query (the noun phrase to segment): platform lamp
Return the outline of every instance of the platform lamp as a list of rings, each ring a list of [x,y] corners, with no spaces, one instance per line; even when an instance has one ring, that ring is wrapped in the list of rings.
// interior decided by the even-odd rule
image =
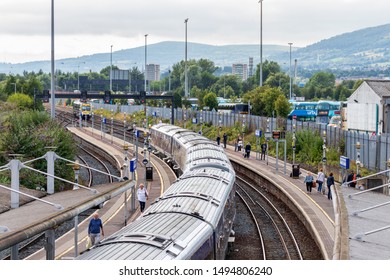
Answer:
[[[326,174],[326,135],[327,137],[326,132],[326,130],[324,130],[323,133],[323,156],[322,161],[323,169],[323,173]]]
[[[218,114],[219,118],[219,124],[218,135],[220,135],[220,133],[222,126],[222,119],[221,114],[223,113],[219,112]]]
[[[244,135],[245,137],[245,119],[243,116],[242,127],[242,133],[243,137],[242,138],[243,146],[245,146]]]
[[[127,122],[126,117],[126,112],[124,112],[123,128],[123,136],[124,146],[126,143],[126,126]]]
[[[356,175],[360,174],[359,173],[359,168],[361,163],[360,162],[360,151],[361,145],[359,141],[355,143],[357,144],[355,145],[357,153],[356,166]]]
[[[203,110],[201,110],[200,113],[200,133],[202,136],[202,131],[203,117]]]
[[[268,166],[268,152],[269,146],[268,148],[269,137],[266,137],[266,163]],[[266,132],[269,133],[270,131],[270,120],[271,119],[267,118],[267,123]]]
[[[101,140],[103,137],[103,115],[102,114],[100,115],[101,121]]]
[[[92,110],[91,114],[92,128],[92,135],[94,132],[94,113]],[[92,108],[93,110],[93,105]]]
[[[293,130],[292,141],[293,157],[293,165],[295,165],[295,158],[296,142],[296,125],[297,124],[293,123]]]

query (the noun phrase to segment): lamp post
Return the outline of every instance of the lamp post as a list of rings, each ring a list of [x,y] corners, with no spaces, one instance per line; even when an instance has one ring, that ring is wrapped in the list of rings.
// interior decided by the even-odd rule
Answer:
[[[296,129],[296,122],[295,124],[296,120],[294,118],[293,121],[293,132],[292,141],[293,157],[293,165],[295,165],[295,158],[296,142],[296,133],[295,135]]]
[[[111,45],[111,49],[110,60],[110,93],[112,90],[112,51],[113,45]]]
[[[55,51],[54,38],[54,0],[51,0],[51,118],[54,119],[55,117],[55,54],[54,56]]]
[[[291,68],[291,56],[292,44],[294,43],[288,43],[290,47],[290,54],[289,75],[290,80],[289,95],[290,101],[292,97],[292,83]]]
[[[79,67],[80,69],[80,64],[77,65],[78,69],[77,74],[78,81],[77,86],[77,90],[80,90],[80,75],[79,74],[80,72]],[[84,64],[86,63],[84,62],[80,62]],[[112,70],[112,65],[111,67],[111,72]]]
[[[123,136],[124,146],[126,143],[126,122],[127,124],[126,117],[126,111],[124,114],[124,122],[123,120],[124,127],[123,132]]]
[[[113,116],[111,116],[111,143],[113,143]]]
[[[148,34],[143,35],[145,36],[145,70],[144,85],[144,91],[147,92],[147,38]]]
[[[101,121],[101,140],[103,137],[103,115],[102,114],[100,115]]]
[[[243,139],[242,137],[243,147],[245,144],[244,138],[245,134],[245,119],[243,116],[242,127],[242,131]]]
[[[268,147],[269,137],[266,137],[266,163],[268,166]],[[266,130],[268,135],[270,131],[269,128],[270,130],[269,124],[270,120],[271,119],[267,118],[267,126]]]
[[[185,97],[187,97],[189,96],[188,89],[188,82],[187,65],[187,28],[188,18],[184,20],[185,26]]]
[[[262,4],[263,0],[259,0],[260,6],[260,62],[259,69],[260,67],[259,82],[259,83],[260,88],[263,84],[263,80],[262,65],[262,54],[263,50],[262,38]]]
[[[203,116],[203,112],[201,109],[200,114],[200,133],[202,136],[202,128]]]
[[[360,151],[361,145],[359,141],[357,142],[356,143],[357,156],[356,163],[356,167],[357,167],[356,171],[356,175],[360,174],[359,173],[360,161]]]
[[[92,110],[91,115],[92,129],[92,135],[94,132],[94,113]]]
[[[221,112],[218,113],[219,118],[217,119],[219,119],[218,121],[219,123],[218,134],[220,137],[220,132],[222,124],[222,119]]]
[[[323,157],[322,161],[323,165],[323,173],[326,174],[326,159],[327,161],[326,156],[326,130],[324,130],[323,133]]]

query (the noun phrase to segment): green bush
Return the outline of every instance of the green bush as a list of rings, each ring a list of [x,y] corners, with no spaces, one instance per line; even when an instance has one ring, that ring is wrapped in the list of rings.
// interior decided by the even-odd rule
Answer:
[[[21,93],[14,93],[8,97],[7,102],[13,103],[17,105],[18,108],[23,109],[33,109],[34,103],[33,99],[29,96],[25,94]]]

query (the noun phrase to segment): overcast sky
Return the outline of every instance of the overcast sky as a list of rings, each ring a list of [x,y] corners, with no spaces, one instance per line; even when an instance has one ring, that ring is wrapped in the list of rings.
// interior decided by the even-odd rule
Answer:
[[[99,53],[109,53],[111,44],[114,51],[144,45],[144,35],[149,33],[148,44],[164,41],[185,41],[185,27],[184,20],[188,17],[188,41],[215,45],[238,44],[260,44],[260,5],[257,0],[105,0],[55,0],[55,59]],[[368,27],[390,23],[390,0],[263,0],[263,44],[286,44],[293,41],[293,46],[302,47],[336,35]],[[51,39],[51,0],[0,0],[0,62],[13,63],[40,60],[50,60]],[[190,52],[187,57],[192,58]]]

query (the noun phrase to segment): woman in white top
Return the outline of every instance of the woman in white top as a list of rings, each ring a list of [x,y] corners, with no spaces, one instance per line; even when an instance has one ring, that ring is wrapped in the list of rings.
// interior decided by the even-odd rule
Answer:
[[[325,180],[325,174],[323,173],[323,169],[320,169],[320,170],[317,175],[318,191],[319,192],[321,193],[322,191],[322,186]]]
[[[141,183],[137,192],[138,200],[140,204],[140,209],[142,214],[144,212],[145,204],[146,204],[146,200],[148,200],[148,193],[145,187],[144,188],[144,184]]]

